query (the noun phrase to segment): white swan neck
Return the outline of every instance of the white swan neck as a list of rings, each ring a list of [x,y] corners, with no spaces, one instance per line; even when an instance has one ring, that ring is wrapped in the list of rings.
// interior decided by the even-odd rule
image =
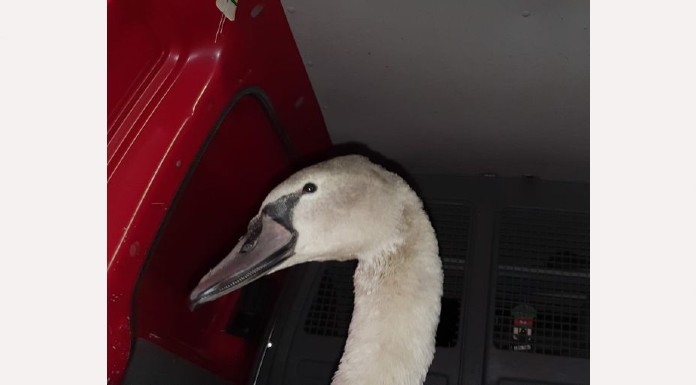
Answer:
[[[378,258],[360,261],[354,277],[355,291],[355,306],[344,353],[339,368],[331,385],[422,385],[433,357],[435,346],[435,333],[439,319],[442,288],[442,271],[434,233],[424,213],[419,208],[421,217],[410,218],[405,240],[388,249]]]

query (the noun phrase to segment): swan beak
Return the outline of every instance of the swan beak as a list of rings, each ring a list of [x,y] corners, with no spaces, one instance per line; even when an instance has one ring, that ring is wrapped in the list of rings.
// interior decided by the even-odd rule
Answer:
[[[189,298],[191,311],[199,304],[212,301],[240,288],[260,278],[292,255],[297,237],[297,233],[265,214],[262,214],[251,222],[248,233],[243,237],[229,254],[201,280],[197,286],[191,293]]]

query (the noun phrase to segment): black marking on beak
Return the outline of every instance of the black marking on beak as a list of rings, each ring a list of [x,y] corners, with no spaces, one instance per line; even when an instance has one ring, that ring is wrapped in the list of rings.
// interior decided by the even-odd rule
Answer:
[[[262,213],[267,215],[289,229],[294,229],[292,223],[293,215],[293,211],[301,196],[300,192],[291,194],[285,195],[273,202],[268,204],[262,209]]]
[[[293,210],[299,200],[301,194],[295,193],[286,195],[263,207],[260,214],[250,221],[247,233],[227,256],[201,280],[189,297],[189,306],[191,310],[201,303],[212,301],[224,295],[240,288],[267,274],[267,273],[293,255],[298,234],[292,225],[292,218]]]

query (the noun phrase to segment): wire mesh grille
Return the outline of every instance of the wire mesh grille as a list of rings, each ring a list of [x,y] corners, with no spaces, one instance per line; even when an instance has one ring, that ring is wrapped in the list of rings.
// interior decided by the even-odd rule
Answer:
[[[428,206],[428,212],[437,236],[440,256],[442,260],[444,273],[443,292],[440,321],[437,332],[436,341],[436,346],[449,347],[456,346],[458,340],[463,291],[465,286],[465,268],[468,249],[470,220],[470,208],[461,204],[439,203],[435,202]]]
[[[441,203],[434,203],[428,206],[428,211],[431,221],[436,233],[445,276],[443,297],[448,298],[460,299],[464,290],[465,276],[465,264],[468,247],[468,240],[470,220],[470,211],[469,207],[457,204]]]
[[[497,282],[495,301],[495,315],[493,341],[495,346],[500,349],[570,357],[589,358],[589,306],[590,302],[589,283],[589,214],[556,210],[520,208],[506,208],[502,213],[498,251]]]
[[[464,288],[465,270],[465,259],[468,248],[470,210],[467,206],[445,203],[433,203],[427,208],[430,218],[437,235],[445,278],[442,305],[441,318],[437,334],[437,346],[451,347],[457,345],[461,308],[461,299]],[[353,284],[353,275],[357,264],[353,262],[329,262],[325,268],[304,325],[305,332],[315,335],[341,337],[347,336],[354,303]]]
[[[304,325],[305,332],[315,335],[339,337],[347,337],[348,330],[353,311],[354,299],[353,275],[357,264],[356,260],[348,262],[328,262],[322,275],[316,295],[312,303]]]

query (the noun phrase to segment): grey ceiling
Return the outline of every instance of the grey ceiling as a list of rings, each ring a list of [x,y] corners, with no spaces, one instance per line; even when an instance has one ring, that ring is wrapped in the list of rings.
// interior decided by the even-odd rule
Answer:
[[[548,179],[571,180],[589,180],[589,0],[452,0],[430,1],[398,0],[282,0],[287,16],[334,142],[359,141],[398,161],[415,173],[470,174],[493,172],[503,175],[533,174]]]

